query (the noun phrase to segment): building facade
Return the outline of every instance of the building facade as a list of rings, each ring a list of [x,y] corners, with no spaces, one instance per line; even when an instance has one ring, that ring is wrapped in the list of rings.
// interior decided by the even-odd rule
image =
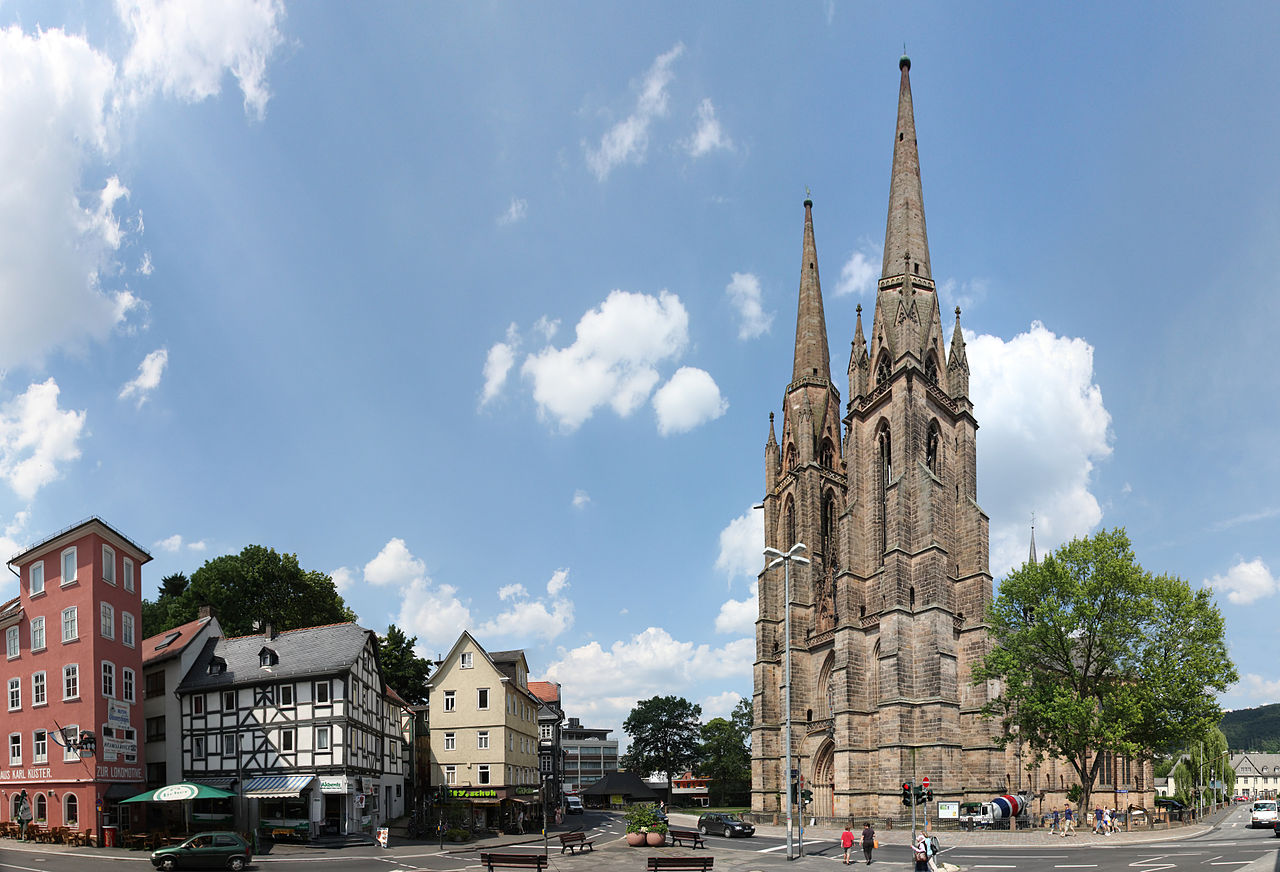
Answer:
[[[208,640],[221,637],[221,628],[216,618],[205,609],[198,619],[158,634],[142,641],[144,742],[146,764],[145,775],[147,789],[155,789],[183,778],[182,756],[183,746],[181,739],[182,718],[180,700],[175,691]]]
[[[177,689],[181,710],[181,730],[174,738],[181,743],[182,778],[234,789],[238,797],[235,820],[269,834],[312,835],[365,832],[404,814],[409,753],[400,707],[388,693],[379,669],[375,633],[350,623],[276,632],[268,625],[261,634],[207,640]]]
[[[25,791],[34,819],[43,826],[100,832],[103,825],[119,825],[129,812],[117,803],[143,790],[144,758],[137,739],[141,728],[141,567],[152,558],[144,549],[95,516],[16,554],[8,564],[19,580],[19,597],[0,606],[0,632],[5,640],[4,766],[0,769],[0,817],[17,821],[20,798]]]
[[[564,759],[561,734],[564,716],[561,700],[561,685],[557,682],[531,681],[528,686],[540,702],[538,713],[539,745],[538,764],[541,782],[544,786],[544,792],[552,807],[559,807],[562,803]]]
[[[1254,799],[1275,799],[1280,793],[1280,754],[1250,752],[1232,755],[1230,764],[1235,774],[1235,793]],[[1174,788],[1170,786],[1170,796]]]
[[[465,630],[427,683],[430,695],[430,744],[432,783],[446,786],[451,799],[466,804],[472,828],[495,828],[525,820],[538,811],[539,771],[539,735],[538,712],[541,702],[529,689],[527,662],[522,650],[488,652]]]
[[[608,738],[611,730],[583,727],[577,717],[570,717],[562,729],[561,738],[564,755],[563,790],[567,793],[577,793],[601,780],[607,775],[618,771],[618,740]]]
[[[900,84],[883,259],[873,312],[866,328],[858,305],[847,372],[847,403],[832,378],[811,200],[805,201],[793,371],[784,391],[780,433],[771,414],[765,450],[764,545],[784,552],[803,542],[809,564],[791,563],[789,600],[784,566],[766,567],[759,576],[752,733],[752,808],[759,814],[779,812],[785,799],[785,654],[791,655],[791,755],[815,798],[807,813],[829,818],[899,816],[901,784],[929,776],[937,800],[983,800],[1015,790],[1055,799],[1079,779],[1056,760],[1029,771],[1014,746],[1003,748],[996,742],[997,725],[980,714],[998,688],[971,682],[972,668],[991,647],[984,613],[993,596],[987,516],[977,501],[977,421],[970,397],[967,354],[957,306],[949,348],[929,253],[908,58],[900,60]],[[1150,792],[1150,763],[1111,777],[1118,784],[1125,777]]]

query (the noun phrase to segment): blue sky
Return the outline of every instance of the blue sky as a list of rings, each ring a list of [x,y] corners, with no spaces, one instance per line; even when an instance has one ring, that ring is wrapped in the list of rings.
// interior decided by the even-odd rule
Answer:
[[[933,268],[945,313],[962,306],[979,430],[979,500],[990,516],[996,579],[1025,556],[1032,511],[1041,552],[1100,527],[1126,526],[1144,567],[1215,587],[1242,680],[1222,701],[1230,708],[1280,700],[1280,674],[1268,644],[1280,573],[1276,380],[1268,375],[1278,304],[1280,90],[1271,42],[1280,25],[1276,4],[1075,4],[1069,9],[1037,4],[363,4],[120,0],[115,4],[4,3],[0,19],[0,527],[8,553],[94,513],[152,549],[143,587],[254,542],[298,554],[304,566],[332,573],[366,627],[405,626],[429,656],[446,651],[465,625],[489,648],[525,647],[534,676],[562,681],[568,713],[616,729],[636,699],[677,692],[722,715],[751,690],[752,629],[765,437],[790,372],[805,190],[811,188],[835,378],[842,384],[855,314],[879,274],[902,43],[909,50]]]

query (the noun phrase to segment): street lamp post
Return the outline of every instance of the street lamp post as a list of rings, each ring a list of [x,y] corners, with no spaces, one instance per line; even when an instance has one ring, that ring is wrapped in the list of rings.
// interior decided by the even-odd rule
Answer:
[[[792,755],[791,670],[790,593],[790,566],[792,562],[804,565],[810,564],[810,560],[800,555],[808,549],[803,543],[796,543],[785,553],[773,548],[764,548],[764,556],[773,559],[768,566],[770,570],[782,564],[784,568],[784,630],[785,642],[784,665],[784,680],[786,691],[784,700],[785,714],[785,791],[786,797],[785,812],[787,832],[787,860],[794,860],[793,841],[793,814],[791,792]]]

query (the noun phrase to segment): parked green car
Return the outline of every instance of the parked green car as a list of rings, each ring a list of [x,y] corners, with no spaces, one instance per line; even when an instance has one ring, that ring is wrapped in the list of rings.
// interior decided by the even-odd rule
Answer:
[[[192,869],[228,869],[238,872],[249,864],[252,854],[251,846],[239,835],[233,832],[206,832],[193,837],[178,845],[159,849],[153,852],[150,859],[154,867],[165,870]]]

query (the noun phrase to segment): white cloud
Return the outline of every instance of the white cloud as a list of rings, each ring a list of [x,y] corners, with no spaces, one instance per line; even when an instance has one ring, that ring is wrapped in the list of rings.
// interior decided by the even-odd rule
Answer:
[[[763,567],[764,531],[763,511],[751,509],[729,522],[719,535],[720,550],[715,565],[717,569],[725,573],[731,583],[735,577],[755,578]]]
[[[940,295],[950,300],[957,306],[966,311],[986,298],[989,286],[987,280],[980,278],[973,279],[961,282],[953,278],[949,278],[939,283]]]
[[[508,604],[500,614],[478,626],[477,632],[482,639],[507,638],[521,639],[536,636],[549,641],[572,627],[574,620],[574,604],[562,595],[568,588],[568,569],[558,569],[545,586],[551,602],[532,598],[524,585],[518,583],[506,585],[499,589],[499,600]]]
[[[554,597],[558,595],[569,586],[568,579],[569,570],[563,568],[557,570],[548,581],[546,588],[549,595]]]
[[[206,543],[202,540],[194,542],[186,542],[181,534],[174,534],[166,538],[158,541],[152,546],[157,549],[170,553],[178,553],[185,547],[188,551],[199,552],[204,552],[207,548]]]
[[[866,239],[862,239],[858,249],[854,250],[842,268],[840,277],[835,289],[836,296],[855,294],[862,296],[869,296],[874,292],[881,267],[882,254],[879,246]]]
[[[154,267],[150,251],[143,252],[142,260],[137,270],[140,275],[149,276],[154,272]]]
[[[524,219],[527,213],[527,200],[513,197],[506,211],[498,217],[497,222],[499,226],[504,226],[516,223]]]
[[[758,595],[758,582],[751,582],[751,594],[746,600],[735,600],[731,598],[722,604],[715,621],[716,632],[724,634],[740,634],[747,633],[754,634],[756,621],[759,616]]]
[[[1245,673],[1239,682],[1228,690],[1224,697],[1231,700],[1234,706],[1241,708],[1275,703],[1280,697],[1280,679],[1269,679],[1255,673]]]
[[[1240,560],[1223,575],[1217,575],[1204,581],[1204,585],[1220,593],[1225,592],[1230,603],[1240,605],[1247,605],[1277,592],[1280,588],[1280,581],[1272,575],[1267,565],[1259,557],[1251,561]]]
[[[990,335],[966,336],[968,360],[971,368],[971,394],[982,428],[978,441],[980,480],[979,502],[991,517],[990,569],[998,578],[1024,561],[1028,550],[1030,516],[1035,512],[1037,540],[1044,552],[1051,544],[1086,534],[1102,520],[1102,509],[1090,488],[1094,463],[1110,455],[1110,415],[1105,408],[1100,388],[1093,382],[1093,349],[1085,340],[1057,336],[1035,321],[1028,330],[1007,341]]]
[[[243,92],[245,112],[262,119],[270,95],[266,82],[266,64],[283,39],[278,26],[284,15],[284,5],[278,0],[208,0],[199,3],[188,0],[116,0],[117,11],[132,36],[132,45],[122,67],[130,98],[137,103],[157,92],[189,102],[197,102],[219,94],[223,75],[230,70]]]
[[[535,322],[533,328],[534,332],[541,336],[544,341],[550,341],[558,330],[560,323],[559,319],[551,319],[544,315]]]
[[[18,511],[3,527],[3,532],[0,536],[0,553],[7,555],[12,555],[26,549],[27,525],[30,519],[29,511]],[[0,579],[0,602],[5,602],[19,594],[18,581],[11,573],[5,573]]]
[[[667,87],[674,78],[672,67],[675,60],[683,53],[684,45],[678,42],[672,49],[656,58],[642,81],[634,110],[631,115],[616,124],[602,136],[598,149],[586,148],[587,164],[599,181],[604,181],[612,170],[623,163],[639,164],[643,162],[647,152],[650,125],[655,118],[665,117],[668,110]]]
[[[446,650],[455,642],[461,631],[472,626],[472,616],[469,609],[459,598],[457,588],[447,584],[434,584],[426,576],[412,580],[402,592],[401,608],[394,621],[410,637],[417,636],[419,640],[418,648],[423,651]]]
[[[576,508],[583,508],[590,503],[591,499],[588,493],[585,490],[579,489],[574,492],[572,500],[572,505]]]
[[[355,574],[349,567],[343,566],[332,571],[330,575],[339,594],[343,594],[352,589],[356,580]]]
[[[657,414],[659,433],[664,436],[687,432],[702,424],[720,417],[727,411],[729,403],[722,396],[718,386],[710,374],[701,369],[686,366],[677,370],[666,384],[656,392],[653,398],[653,406]]]
[[[140,364],[138,375],[123,386],[118,396],[119,399],[127,399],[131,397],[136,397],[136,404],[139,409],[149,398],[151,393],[159,384],[167,364],[168,356],[167,349],[162,348],[148,354]]]
[[[717,648],[675,639],[664,628],[651,627],[625,640],[616,641],[607,649],[595,641],[564,651],[546,669],[546,680],[562,682],[565,698],[574,700],[575,714],[590,723],[618,727],[638,700],[670,692],[673,687],[689,686],[706,680],[737,681],[749,688],[755,651],[754,638],[740,638]]]
[[[506,585],[499,588],[498,593],[499,600],[504,601],[515,598],[528,598],[528,591],[522,584],[514,583],[515,584]]]
[[[774,317],[773,313],[765,314],[762,305],[762,289],[758,278],[754,274],[734,272],[731,276],[731,280],[724,290],[739,320],[738,339],[745,340],[755,338],[769,331]]]
[[[593,415],[596,409],[607,404],[621,417],[627,417],[647,399],[660,377],[655,365],[682,353],[688,342],[688,314],[678,297],[663,290],[658,297],[615,289],[600,306],[585,313],[576,325],[574,344],[564,348],[549,346],[525,359],[521,372],[533,381],[533,395],[541,414],[554,418],[564,432],[572,432]]]
[[[744,697],[735,691],[726,691],[721,693],[703,698],[700,703],[702,710],[702,719],[704,724],[714,718],[729,718],[733,710]]]
[[[716,150],[731,150],[733,146],[731,139],[725,134],[719,121],[716,116],[714,107],[710,98],[703,98],[697,110],[698,125],[695,133],[685,145],[686,149],[691,156],[697,158]]]
[[[378,554],[364,566],[363,575],[366,582],[378,586],[405,586],[425,576],[425,563],[412,555],[401,538],[391,538]]]
[[[1280,515],[1280,508],[1269,508],[1239,515],[1215,523],[1210,526],[1210,531],[1221,532],[1239,525],[1253,523],[1264,520],[1269,520]]]
[[[0,407],[0,475],[20,498],[30,501],[43,486],[60,477],[59,465],[78,459],[81,453],[78,442],[84,428],[87,413],[58,408],[59,388],[53,377],[44,382],[31,384],[26,391]]]
[[[515,357],[520,341],[518,326],[514,322],[508,325],[504,341],[495,344],[489,349],[483,369],[483,373],[485,381],[480,400],[480,407],[484,406],[498,396],[505,384],[510,371],[515,361]]]
[[[189,543],[187,546],[189,550],[197,552],[204,552],[207,548],[207,543],[202,540]]]

